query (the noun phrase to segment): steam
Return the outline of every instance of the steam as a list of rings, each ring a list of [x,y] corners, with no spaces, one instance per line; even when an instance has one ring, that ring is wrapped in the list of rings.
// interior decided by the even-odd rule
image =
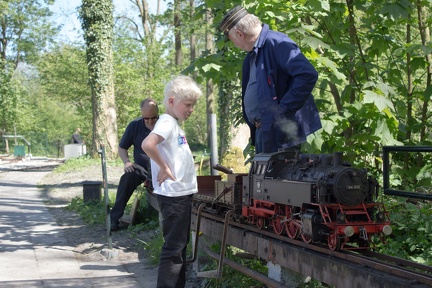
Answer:
[[[298,138],[298,126],[296,122],[290,119],[281,117],[277,119],[275,123],[282,133],[284,134],[285,138],[284,143],[289,142],[293,142],[297,143],[299,139]]]

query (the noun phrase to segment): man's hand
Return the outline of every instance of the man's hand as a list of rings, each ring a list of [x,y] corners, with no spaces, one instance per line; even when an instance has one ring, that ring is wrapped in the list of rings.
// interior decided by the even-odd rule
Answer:
[[[254,124],[256,128],[257,129],[261,128],[261,121],[260,120],[256,120],[255,119]]]
[[[133,172],[134,170],[134,168],[133,163],[129,162],[126,162],[124,165],[124,171],[125,173],[129,172]]]

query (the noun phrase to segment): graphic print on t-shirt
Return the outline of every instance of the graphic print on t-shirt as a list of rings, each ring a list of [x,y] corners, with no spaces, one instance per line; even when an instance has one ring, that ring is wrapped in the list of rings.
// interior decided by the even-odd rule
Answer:
[[[180,135],[179,133],[177,140],[178,138],[178,144],[179,146],[186,145],[187,143],[186,136],[184,135]]]

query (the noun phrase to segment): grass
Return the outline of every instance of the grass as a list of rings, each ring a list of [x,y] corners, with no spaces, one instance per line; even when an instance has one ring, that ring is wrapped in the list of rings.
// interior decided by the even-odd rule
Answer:
[[[144,241],[138,238],[135,239],[138,241],[138,246],[145,250],[150,252],[148,259],[148,263],[152,265],[158,265],[161,252],[161,248],[164,242],[162,235],[162,233],[158,232],[155,237],[148,241]]]
[[[74,172],[82,170],[84,168],[89,167],[95,165],[102,165],[101,163],[101,159],[99,158],[94,158],[86,154],[86,155],[79,157],[70,158],[66,160],[63,164],[57,167],[52,172],[56,173]],[[123,165],[121,161],[117,159],[118,160],[108,160],[107,162],[107,166],[121,166]]]

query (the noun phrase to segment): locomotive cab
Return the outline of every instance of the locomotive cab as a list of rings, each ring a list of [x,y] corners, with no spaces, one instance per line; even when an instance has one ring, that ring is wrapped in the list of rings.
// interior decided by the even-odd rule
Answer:
[[[251,199],[274,202],[277,203],[288,203],[292,205],[301,207],[303,203],[308,203],[312,201],[313,193],[313,188],[310,183],[295,181],[281,177],[281,171],[288,165],[293,165],[298,157],[297,152],[289,151],[280,151],[282,152],[270,153],[265,153],[257,154],[254,159],[248,177],[249,177],[248,181],[243,181],[249,183],[248,187],[245,186],[243,205],[251,205]]]

